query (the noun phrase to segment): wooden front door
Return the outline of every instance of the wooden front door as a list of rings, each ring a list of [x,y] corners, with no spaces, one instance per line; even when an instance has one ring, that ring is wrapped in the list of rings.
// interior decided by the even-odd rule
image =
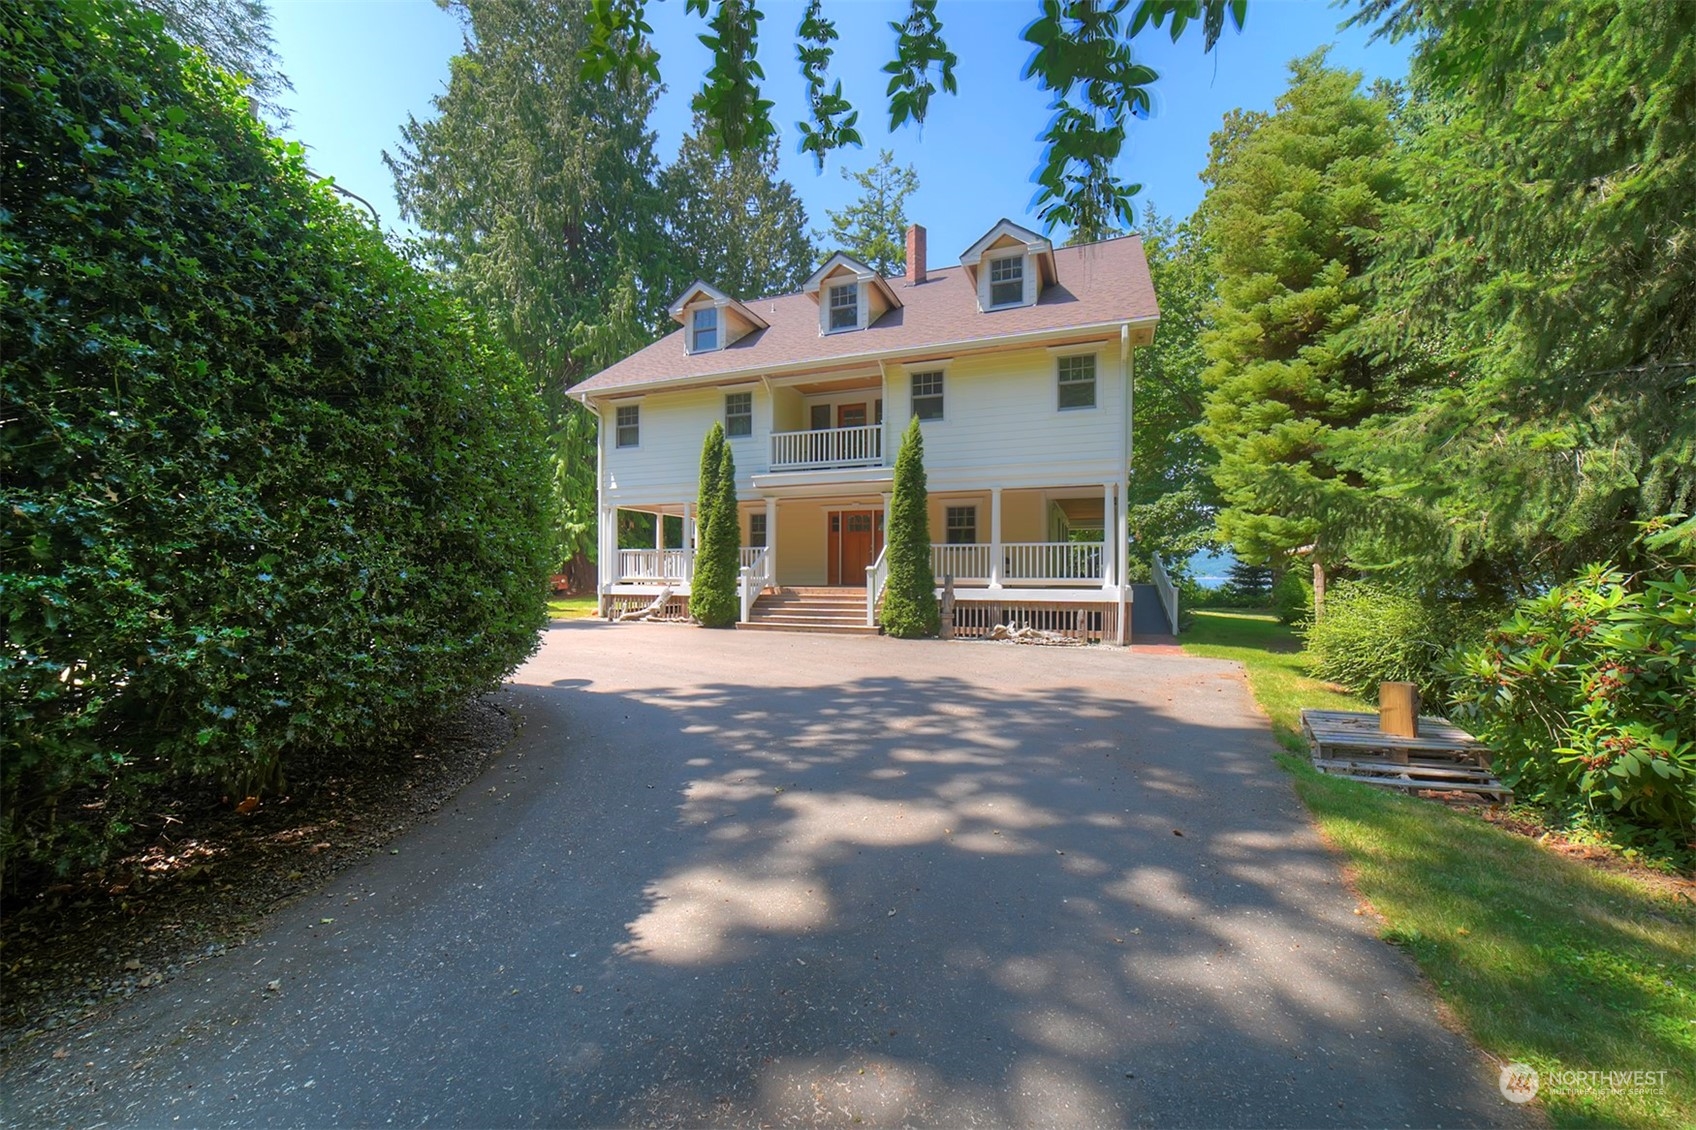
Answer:
[[[829,515],[828,555],[829,559],[829,584],[856,587],[864,587],[866,568],[872,565],[883,548],[883,515],[881,510],[837,511]]]
[[[843,404],[838,406],[837,415],[837,426],[842,428],[851,427],[859,427],[867,425],[867,406],[864,402],[855,404]]]

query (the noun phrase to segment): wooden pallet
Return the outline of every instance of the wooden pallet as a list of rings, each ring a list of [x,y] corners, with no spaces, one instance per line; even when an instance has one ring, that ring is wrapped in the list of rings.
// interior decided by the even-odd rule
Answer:
[[[1491,772],[1488,748],[1464,731],[1441,717],[1420,716],[1418,737],[1404,737],[1382,733],[1376,713],[1302,710],[1301,725],[1310,746],[1312,762],[1320,772],[1365,783],[1411,791],[1417,790],[1470,792],[1511,801],[1512,793]]]

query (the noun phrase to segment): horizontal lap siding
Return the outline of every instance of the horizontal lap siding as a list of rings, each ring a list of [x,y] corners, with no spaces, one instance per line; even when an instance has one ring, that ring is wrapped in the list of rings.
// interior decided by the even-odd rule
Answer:
[[[753,434],[729,440],[736,464],[738,497],[753,497],[752,475],[763,471],[769,459],[771,406],[764,389],[756,384],[722,390],[657,393],[641,398],[641,442],[638,448],[616,447],[616,401],[606,405],[604,417],[608,431],[606,453],[607,502],[619,505],[670,504],[696,500],[701,446],[712,423],[723,423],[726,391],[753,393]]]
[[[1012,486],[1117,480],[1124,472],[1120,466],[1124,413],[1123,388],[1116,346],[1079,347],[1077,353],[1094,352],[1097,358],[1096,408],[1064,411],[1058,409],[1056,356],[1046,349],[961,359],[944,366],[945,419],[923,423],[925,461],[932,489],[943,490],[972,483],[999,482]],[[910,413],[910,372],[892,370],[886,416],[904,421]],[[925,371],[925,366],[913,365],[911,371]]]

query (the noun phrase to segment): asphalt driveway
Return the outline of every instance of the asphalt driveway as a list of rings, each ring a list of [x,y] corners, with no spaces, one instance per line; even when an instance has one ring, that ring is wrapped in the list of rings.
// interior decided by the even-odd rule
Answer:
[[[1233,665],[1132,651],[804,636],[581,622],[556,626],[507,696],[526,724],[510,749],[450,807],[321,893],[279,914],[260,939],[207,962],[72,1037],[72,1056],[15,1072],[7,1082],[6,1119],[26,1124],[504,1125],[887,1124],[988,1125],[1500,1125],[1532,1117],[1498,1096],[1495,1065],[1446,1029],[1408,961],[1378,940],[1269,755],[1273,743]]]

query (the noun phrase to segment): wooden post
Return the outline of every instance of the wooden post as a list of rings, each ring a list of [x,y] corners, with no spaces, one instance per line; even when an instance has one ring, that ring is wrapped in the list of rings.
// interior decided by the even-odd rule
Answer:
[[[955,599],[954,594],[953,575],[945,575],[940,614],[940,638],[944,640],[952,640],[954,629],[953,624]]]
[[[1418,692],[1415,684],[1408,682],[1382,682],[1380,686],[1380,705],[1379,728],[1383,733],[1404,737],[1418,737]]]

